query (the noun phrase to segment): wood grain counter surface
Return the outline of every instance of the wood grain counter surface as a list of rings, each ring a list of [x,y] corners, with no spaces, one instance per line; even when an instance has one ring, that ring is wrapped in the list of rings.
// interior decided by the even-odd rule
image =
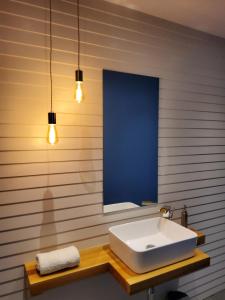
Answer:
[[[93,248],[85,249],[80,251],[80,265],[77,267],[47,275],[40,276],[36,268],[36,261],[29,262],[25,264],[25,269],[31,294],[34,295],[39,294],[48,289],[60,286],[73,281],[109,271],[116,278],[129,294],[133,294],[140,291],[179,277],[208,266],[210,263],[210,257],[199,249],[194,249],[194,256],[190,258],[152,271],[142,274],[137,274],[130,269],[113,253],[108,245],[102,245]],[[204,235],[197,232],[198,236],[198,246],[204,241]]]

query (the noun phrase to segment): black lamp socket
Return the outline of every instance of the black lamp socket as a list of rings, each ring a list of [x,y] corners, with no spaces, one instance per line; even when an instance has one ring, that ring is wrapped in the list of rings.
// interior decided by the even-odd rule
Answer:
[[[83,81],[83,71],[79,69],[75,71],[75,75],[76,81]]]
[[[56,113],[52,112],[49,112],[48,115],[48,124],[56,124]]]

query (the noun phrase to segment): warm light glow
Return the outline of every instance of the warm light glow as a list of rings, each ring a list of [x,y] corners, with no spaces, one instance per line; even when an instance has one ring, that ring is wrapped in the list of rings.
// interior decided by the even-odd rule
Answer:
[[[54,145],[52,144],[56,144],[58,141],[57,133],[56,128],[56,124],[48,124],[48,143]]]
[[[83,101],[84,95],[82,87],[83,83],[82,81],[76,81],[75,84],[75,101],[76,99],[77,103],[81,103]]]

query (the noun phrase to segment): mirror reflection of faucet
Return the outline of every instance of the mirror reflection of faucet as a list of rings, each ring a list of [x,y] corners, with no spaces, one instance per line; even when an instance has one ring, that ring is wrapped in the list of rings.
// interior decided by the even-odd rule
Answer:
[[[173,216],[174,209],[172,208],[170,207],[172,206],[164,206],[160,208],[160,212],[164,218],[169,219],[171,220]]]
[[[148,206],[155,205],[155,202],[150,200],[145,200],[141,202],[141,206]]]

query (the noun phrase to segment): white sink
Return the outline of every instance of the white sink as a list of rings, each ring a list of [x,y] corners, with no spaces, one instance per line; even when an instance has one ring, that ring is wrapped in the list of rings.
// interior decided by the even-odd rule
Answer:
[[[188,258],[193,256],[193,251],[196,246],[197,240],[197,234],[190,230],[174,222],[161,217],[157,217],[114,226],[109,228],[109,234],[110,246],[113,252],[132,270],[137,273],[144,273]]]

